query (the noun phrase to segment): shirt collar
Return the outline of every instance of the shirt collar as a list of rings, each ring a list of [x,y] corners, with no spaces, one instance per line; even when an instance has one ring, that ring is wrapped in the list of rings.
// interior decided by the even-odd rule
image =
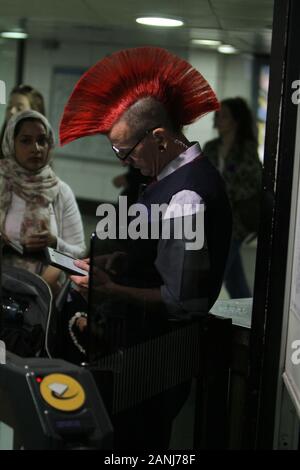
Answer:
[[[199,143],[195,142],[192,146],[188,148],[177,157],[166,165],[157,177],[158,182],[159,181],[167,176],[168,176],[178,169],[182,166],[192,161],[202,153],[202,151]]]

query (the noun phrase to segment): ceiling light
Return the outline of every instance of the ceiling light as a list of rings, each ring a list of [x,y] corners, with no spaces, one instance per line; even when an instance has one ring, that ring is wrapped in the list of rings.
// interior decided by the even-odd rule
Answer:
[[[192,44],[199,45],[213,46],[217,46],[221,45],[221,41],[217,40],[205,39],[192,39],[191,42]]]
[[[152,26],[167,27],[178,27],[184,25],[183,21],[174,19],[155,17],[141,17],[136,19],[136,22],[140,24]]]
[[[18,31],[4,31],[6,32],[1,32],[1,36],[2,38],[11,39],[26,39],[28,36],[28,34],[24,32]]]
[[[237,52],[237,49],[234,47],[230,45],[226,44],[222,44],[222,45],[218,47],[218,51],[221,53],[228,54],[233,54]]]

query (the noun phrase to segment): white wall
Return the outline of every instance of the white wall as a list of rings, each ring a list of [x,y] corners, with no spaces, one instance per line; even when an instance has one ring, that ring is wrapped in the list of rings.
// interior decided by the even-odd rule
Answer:
[[[207,51],[193,49],[190,52],[188,60],[207,80],[215,92],[219,100],[227,98],[240,96],[246,99],[251,107],[252,95],[252,88],[253,58],[248,55],[225,55],[214,51],[206,52]],[[217,136],[216,132],[213,128],[213,113],[210,113],[188,128],[186,133],[190,140],[199,140],[202,145],[209,140]]]
[[[189,54],[188,60],[204,77],[218,96],[219,53],[207,51],[192,49]],[[200,120],[186,128],[186,134],[190,141],[195,141],[193,140],[199,141],[201,145],[215,137],[216,134],[213,128],[213,113],[209,113]]]
[[[250,106],[251,108],[252,92],[252,88],[253,82],[252,78],[253,68],[253,57],[249,55],[225,55],[219,54],[219,67],[218,82],[219,98],[222,99],[230,97],[235,97],[239,96],[245,98]]]
[[[29,41],[27,46],[25,75],[24,82],[37,87],[45,96],[47,111],[49,115],[51,104],[51,80],[54,67],[78,67],[82,68],[91,66],[105,55],[115,51],[114,47],[78,43],[62,42],[59,48],[55,49],[47,48],[39,41]],[[251,97],[252,75],[252,58],[243,56],[225,56],[213,51],[190,49],[187,60],[204,75],[215,91],[219,99],[232,96],[242,96],[250,101]],[[55,169],[62,179],[69,183],[78,197],[102,201],[103,200],[111,201],[117,198],[119,191],[112,186],[111,181],[114,176],[124,172],[123,168],[117,164],[112,153],[112,163],[86,160],[83,154],[81,159],[60,155],[55,159]],[[212,125],[212,112],[185,130],[189,140],[198,140],[202,144],[211,139],[216,135]],[[186,51],[181,51],[177,53],[183,55]],[[126,49],[126,43],[122,46]]]
[[[6,103],[8,102],[8,98],[9,92],[15,84],[16,60],[16,41],[7,41],[3,39],[0,39],[0,80],[4,81],[6,86]],[[0,105],[0,130],[4,121],[5,113],[5,105]]]

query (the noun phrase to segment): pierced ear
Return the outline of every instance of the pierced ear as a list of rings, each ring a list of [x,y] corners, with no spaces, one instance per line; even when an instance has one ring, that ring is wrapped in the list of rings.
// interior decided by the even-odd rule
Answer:
[[[160,127],[160,128],[155,129],[153,132],[153,136],[156,140],[159,144],[160,143],[164,141],[165,141],[166,137],[166,131],[165,129]]]
[[[163,128],[158,128],[153,131],[153,136],[158,146],[159,151],[162,152],[166,151],[168,143],[168,140],[166,130]]]

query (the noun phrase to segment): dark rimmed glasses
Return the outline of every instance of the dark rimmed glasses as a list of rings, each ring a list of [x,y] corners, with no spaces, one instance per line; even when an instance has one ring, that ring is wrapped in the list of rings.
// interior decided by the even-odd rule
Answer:
[[[145,132],[142,136],[129,151],[125,151],[114,146],[112,146],[112,149],[116,155],[121,161],[125,161],[139,144],[141,143],[144,138],[160,126],[156,126],[152,128],[145,131]]]

